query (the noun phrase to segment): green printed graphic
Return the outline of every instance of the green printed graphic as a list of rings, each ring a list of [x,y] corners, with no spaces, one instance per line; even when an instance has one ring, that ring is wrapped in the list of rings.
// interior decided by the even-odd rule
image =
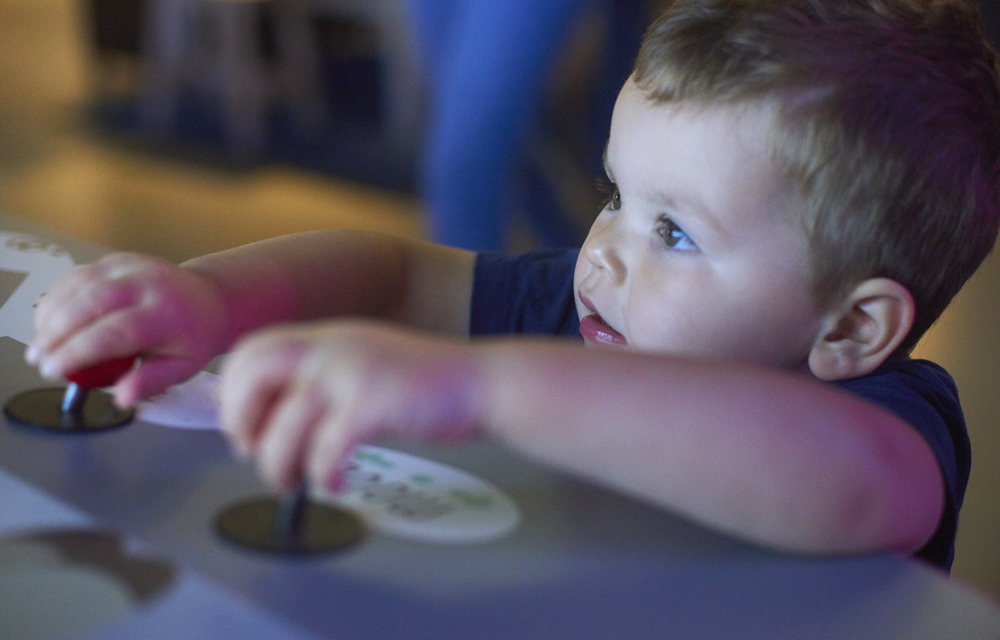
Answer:
[[[385,469],[390,469],[394,468],[395,464],[387,460],[386,460],[380,452],[372,451],[359,451],[356,455],[358,462],[370,462]]]
[[[449,495],[466,506],[472,509],[485,510],[493,506],[493,498],[490,494],[486,493],[470,491],[457,488],[454,488],[449,491]]]

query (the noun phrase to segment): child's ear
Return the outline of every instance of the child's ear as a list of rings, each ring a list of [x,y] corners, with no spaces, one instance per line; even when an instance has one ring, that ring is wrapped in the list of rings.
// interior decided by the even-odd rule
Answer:
[[[830,311],[824,323],[824,327],[809,354],[808,363],[813,374],[822,380],[834,380],[860,376],[871,372],[884,362],[906,338],[913,323],[915,308],[912,296],[904,286],[889,278],[874,278],[862,282],[854,288],[841,304]]]

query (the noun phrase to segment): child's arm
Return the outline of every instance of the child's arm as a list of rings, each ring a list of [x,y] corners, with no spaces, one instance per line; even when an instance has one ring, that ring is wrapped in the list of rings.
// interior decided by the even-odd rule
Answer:
[[[218,288],[231,315],[228,339],[230,345],[247,332],[275,322],[308,320],[349,315],[389,319],[427,330],[467,335],[475,253],[426,242],[382,234],[349,230],[330,230],[284,236],[255,243],[188,261],[181,266],[204,276]]]
[[[223,422],[238,452],[255,456],[265,478],[279,487],[291,487],[304,472],[316,483],[338,484],[338,467],[354,444],[384,434],[444,441],[482,431],[539,460],[623,490],[718,529],[777,548],[805,552],[916,551],[932,536],[944,505],[942,478],[929,447],[911,427],[884,411],[804,376],[736,365],[701,362],[524,339],[464,343],[369,324],[329,323],[255,335],[227,363],[222,399]]]
[[[59,283],[40,301],[35,318],[35,338],[28,352],[28,361],[39,365],[44,376],[54,378],[112,357],[140,354],[143,364],[120,380],[115,390],[116,401],[124,406],[159,392],[199,371],[211,358],[226,351],[241,336],[260,327],[279,322],[343,315],[365,315],[401,321],[435,331],[467,333],[474,254],[418,241],[355,231],[326,231],[282,237],[191,260],[179,267],[161,259],[133,254],[113,254],[95,264],[80,267]]]
[[[814,553],[889,550],[911,553],[922,547],[936,531],[944,506],[944,484],[936,459],[924,439],[904,421],[837,388],[802,375],[740,365],[675,359],[618,352],[572,351],[526,345],[498,345],[485,349],[488,429],[516,447],[557,466],[581,472],[724,531],[777,548]]]

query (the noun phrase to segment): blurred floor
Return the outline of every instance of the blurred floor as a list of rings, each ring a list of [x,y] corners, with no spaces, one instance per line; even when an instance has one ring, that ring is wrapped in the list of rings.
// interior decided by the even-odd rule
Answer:
[[[55,230],[115,248],[149,252],[177,260],[279,234],[326,227],[352,227],[415,236],[422,234],[421,214],[413,199],[311,174],[280,168],[235,171],[211,165],[157,157],[104,140],[89,129],[83,111],[98,69],[93,59],[85,18],[85,4],[78,0],[0,0],[0,211],[30,219]]]
[[[177,260],[279,234],[327,227],[354,227],[417,236],[423,232],[419,207],[411,199],[324,177],[279,168],[236,172],[152,156],[113,145],[89,131],[81,115],[93,71],[83,18],[83,6],[75,0],[0,0],[0,212],[29,220],[56,231],[114,248],[148,252]],[[973,473],[962,517],[954,574],[1000,597],[1000,398],[994,387],[1000,378],[1000,333],[994,327],[1000,315],[1000,259],[990,259],[919,348],[919,355],[938,361],[953,373],[962,395],[974,449]]]

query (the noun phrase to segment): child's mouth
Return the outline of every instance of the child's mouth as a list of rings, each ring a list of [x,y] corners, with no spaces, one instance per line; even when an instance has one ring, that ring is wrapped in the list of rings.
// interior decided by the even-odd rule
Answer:
[[[594,313],[581,319],[580,328],[581,335],[587,340],[593,343],[597,344],[620,347],[627,346],[627,341],[624,336],[608,325],[598,314]]]

